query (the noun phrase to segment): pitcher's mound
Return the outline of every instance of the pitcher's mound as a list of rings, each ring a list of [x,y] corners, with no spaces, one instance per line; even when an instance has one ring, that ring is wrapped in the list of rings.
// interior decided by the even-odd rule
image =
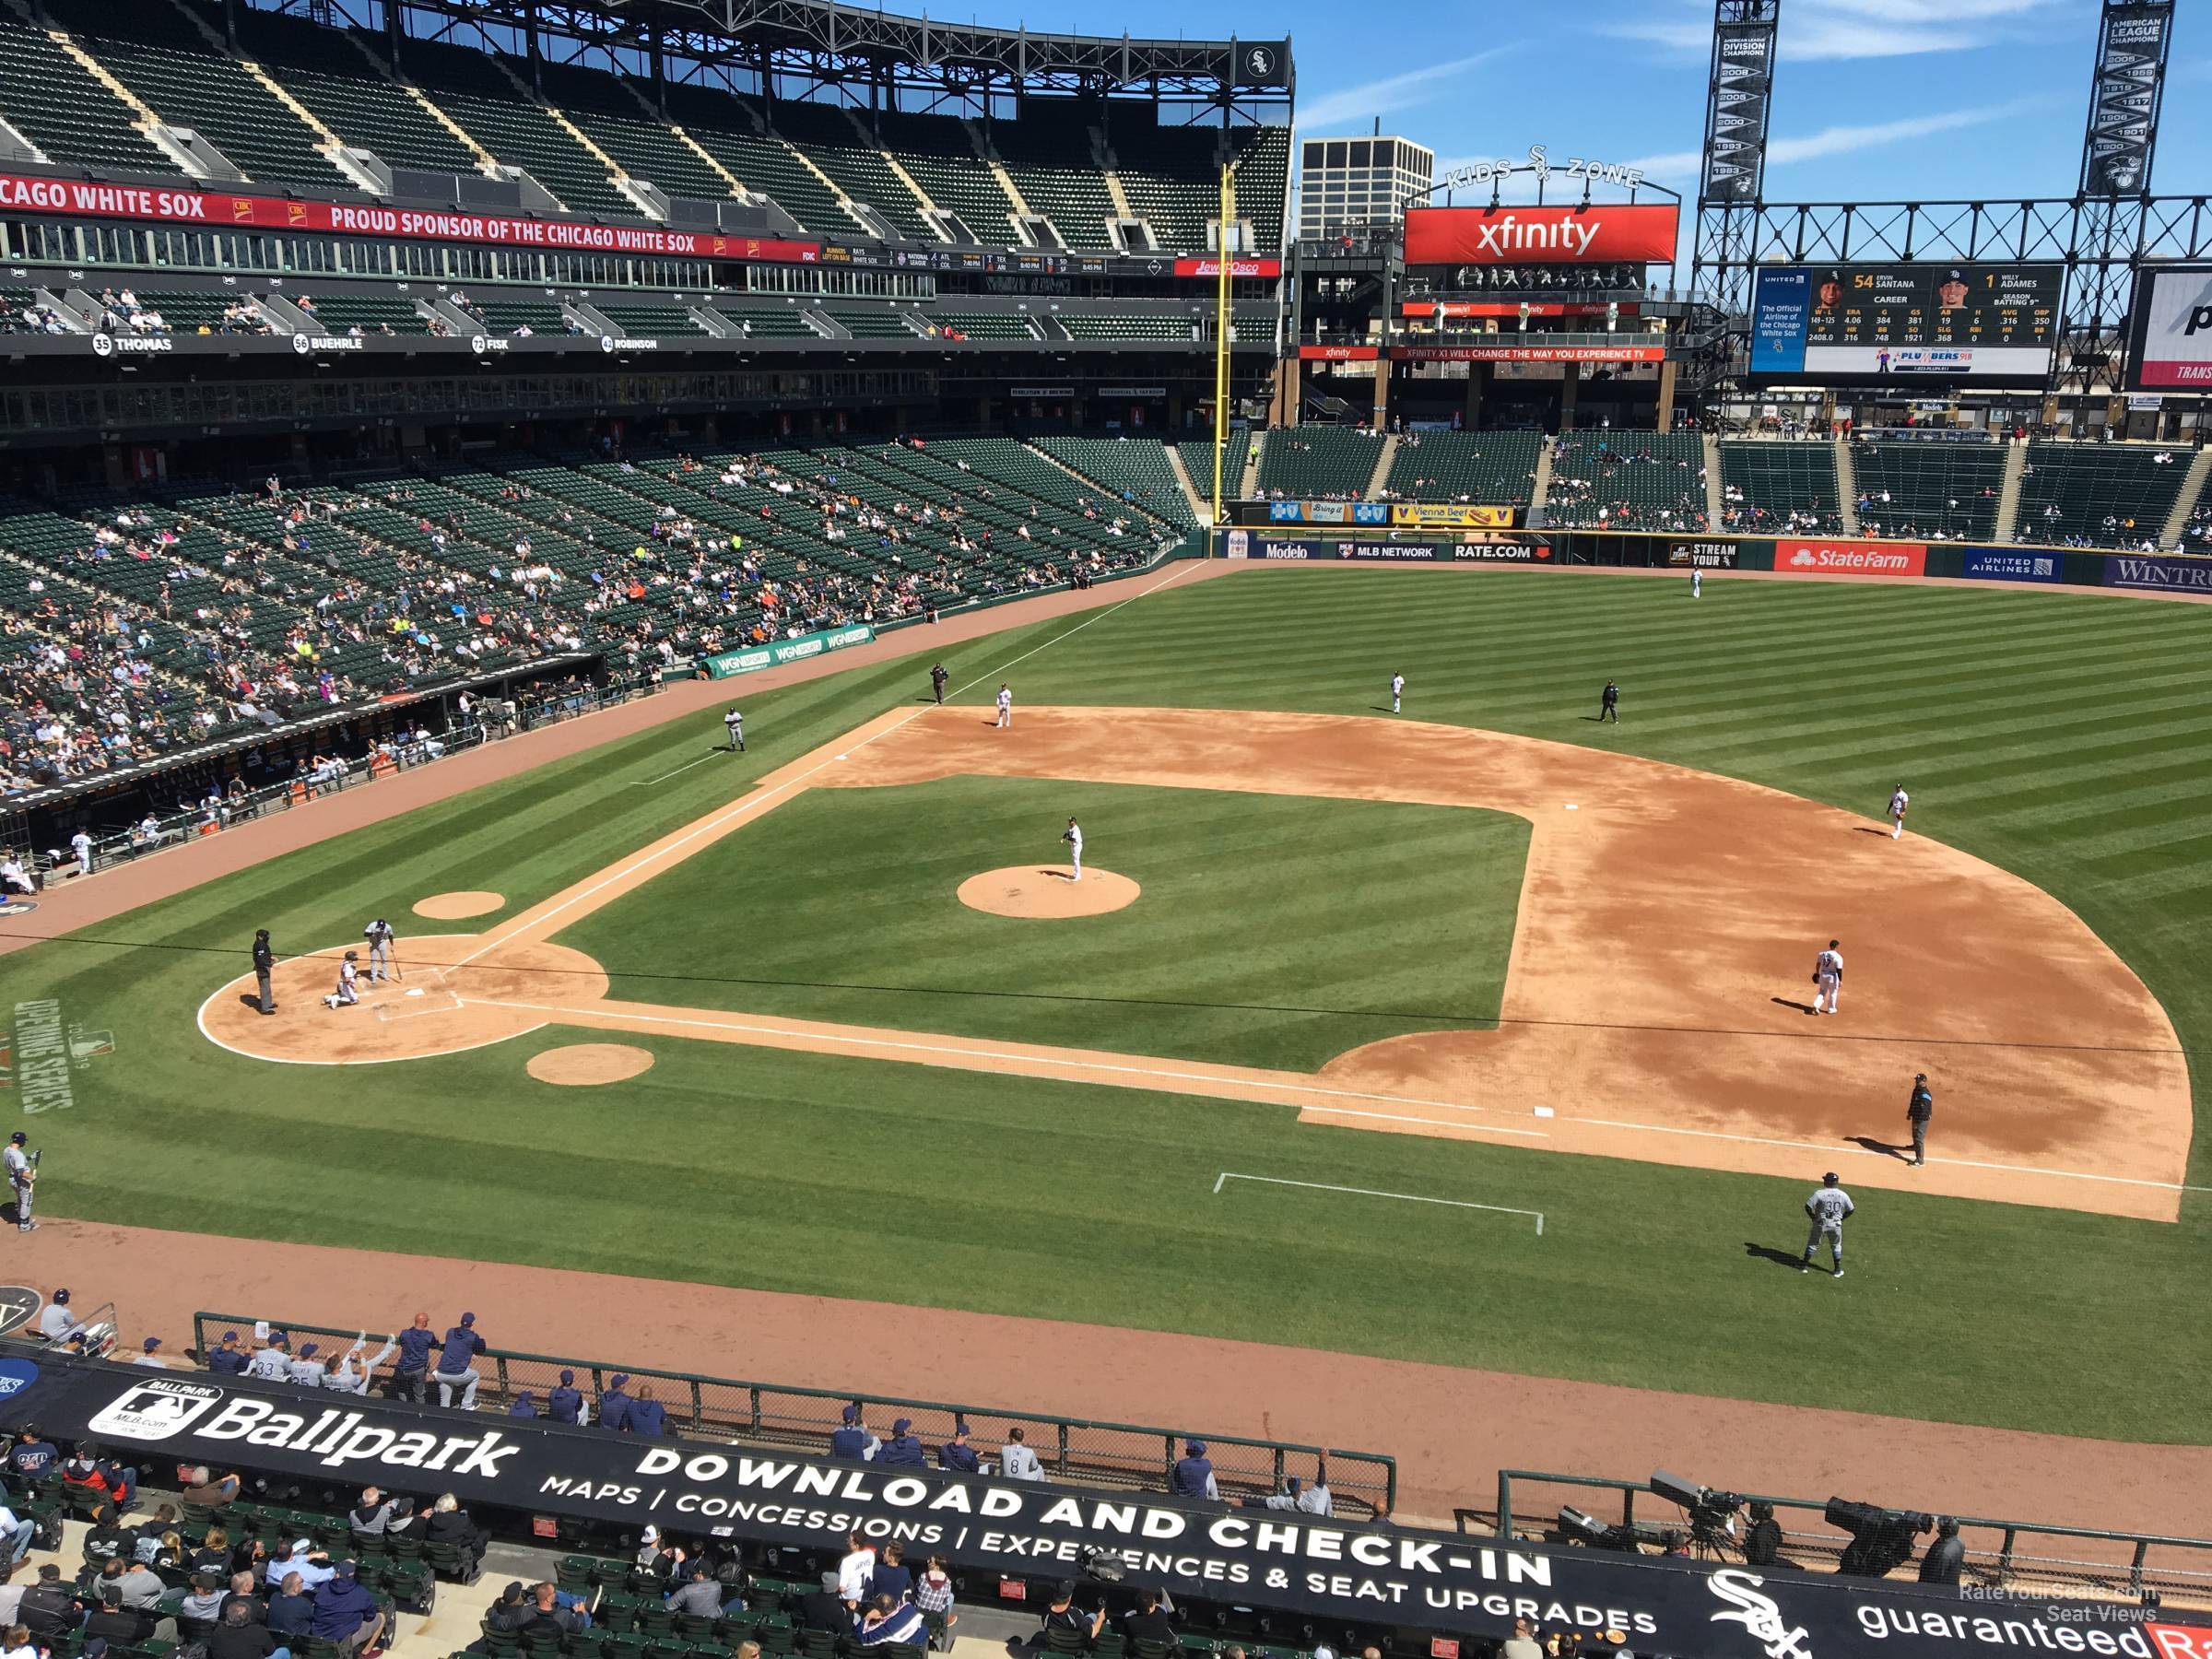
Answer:
[[[415,914],[427,918],[442,920],[466,918],[486,914],[502,908],[506,902],[502,895],[486,891],[457,891],[430,896],[412,906]]]
[[[1087,867],[1079,882],[1071,879],[1072,871],[1069,865],[1018,865],[990,871],[968,878],[956,892],[961,903],[986,912],[1010,917],[1059,919],[1103,914],[1123,909],[1135,900],[1141,890],[1136,881],[1109,871]]]
[[[594,1043],[571,1045],[547,1050],[533,1057],[526,1065],[527,1073],[538,1080],[560,1086],[590,1086],[621,1081],[641,1075],[654,1064],[654,1056],[649,1052],[630,1045]]]

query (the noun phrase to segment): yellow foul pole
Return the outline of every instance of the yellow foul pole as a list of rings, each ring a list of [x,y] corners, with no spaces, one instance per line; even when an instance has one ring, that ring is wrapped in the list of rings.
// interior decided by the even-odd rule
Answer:
[[[1231,339],[1230,276],[1232,258],[1230,229],[1234,218],[1233,163],[1225,163],[1221,170],[1217,244],[1218,269],[1217,300],[1213,458],[1212,524],[1217,529],[1224,524],[1223,472],[1227,440],[1230,380],[1230,369]]]

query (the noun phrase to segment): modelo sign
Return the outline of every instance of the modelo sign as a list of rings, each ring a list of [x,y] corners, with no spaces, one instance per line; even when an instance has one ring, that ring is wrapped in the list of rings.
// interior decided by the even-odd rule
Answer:
[[[1925,545],[1841,539],[1783,539],[1776,541],[1773,569],[1794,573],[1841,575],[1917,576],[1924,574]]]
[[[1411,208],[1406,214],[1405,259],[1407,265],[1568,264],[1607,262],[1672,263],[1677,244],[1678,206],[1669,204]]]

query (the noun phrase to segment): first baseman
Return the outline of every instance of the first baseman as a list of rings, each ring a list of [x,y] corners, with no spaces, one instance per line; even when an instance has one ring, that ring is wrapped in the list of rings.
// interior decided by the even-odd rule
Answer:
[[[1847,1193],[1840,1186],[1837,1173],[1825,1173],[1822,1186],[1813,1192],[1803,1207],[1812,1223],[1801,1262],[1801,1272],[1809,1268],[1817,1247],[1825,1237],[1831,1252],[1832,1277],[1842,1277],[1842,1226],[1844,1219],[1855,1212],[1855,1206]]]
[[[1071,816],[1067,822],[1067,827],[1061,839],[1070,846],[1074,881],[1079,882],[1081,878],[1081,865],[1083,843],[1083,834],[1076,818]]]
[[[1817,956],[1813,978],[1817,989],[1812,1010],[1816,1015],[1824,1012],[1833,1015],[1840,1011],[1840,983],[1844,970],[1839,941],[1831,939],[1828,947]]]
[[[1893,821],[1893,840],[1901,838],[1901,831],[1910,798],[1901,782],[1894,788],[1888,803],[1888,814]]]
[[[1403,688],[1406,683],[1403,676],[1394,672],[1390,679],[1391,709],[1394,713],[1400,712]]]
[[[393,948],[396,938],[388,920],[379,917],[364,929],[364,936],[370,947],[371,976],[371,982],[384,980],[394,969]]]
[[[996,694],[996,719],[995,724],[998,728],[1010,728],[1013,697],[1009,687],[1003,682]]]
[[[25,1132],[18,1131],[11,1135],[4,1155],[5,1171],[15,1196],[18,1230],[26,1232],[35,1230],[37,1224],[32,1218],[36,1167],[26,1148],[27,1137]]]
[[[743,714],[739,709],[734,706],[728,710],[724,718],[724,723],[729,735],[729,747],[731,752],[744,752],[746,748],[743,727]]]

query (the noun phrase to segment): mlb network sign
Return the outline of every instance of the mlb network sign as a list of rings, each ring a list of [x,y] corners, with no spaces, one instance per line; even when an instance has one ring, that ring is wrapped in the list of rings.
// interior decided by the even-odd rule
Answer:
[[[1926,547],[1922,544],[1837,539],[1783,539],[1776,541],[1773,567],[1780,571],[1826,575],[1919,576],[1924,573]]]

